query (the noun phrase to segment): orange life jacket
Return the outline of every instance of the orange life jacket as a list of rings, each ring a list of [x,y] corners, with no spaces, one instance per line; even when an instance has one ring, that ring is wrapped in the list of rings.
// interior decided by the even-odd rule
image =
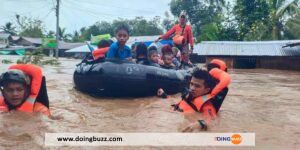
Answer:
[[[205,102],[212,98],[213,97],[209,94],[195,98],[192,102],[191,100],[192,105],[196,106],[195,107],[194,109],[193,106],[190,105],[187,101],[183,100],[182,100],[177,104],[179,111],[181,111],[185,113],[189,113],[198,112],[200,111]]]
[[[219,65],[221,70],[225,71],[227,67],[225,62],[219,59],[214,59],[209,63],[211,63]]]
[[[217,68],[215,68],[211,70],[210,69],[209,73],[212,77],[219,81],[219,82],[213,89],[210,94],[213,96],[217,95],[220,92],[227,87],[228,87],[231,81],[231,79],[229,75],[229,74],[222,70]]]
[[[109,47],[104,47],[106,48],[100,48],[93,51],[92,53],[94,60],[98,60],[97,59],[105,57],[105,53],[109,50]]]
[[[41,109],[40,104],[36,103],[36,97],[37,97],[41,86],[42,78],[42,72],[40,68],[40,67],[30,64],[18,64],[10,67],[9,69],[17,69],[22,71],[27,75],[31,76],[32,79],[31,84],[31,89],[29,97],[26,99],[20,107],[16,108],[17,111],[26,112],[34,112],[37,110],[44,110],[44,108],[42,108]],[[4,98],[1,94],[0,96],[0,111],[4,111],[5,112],[10,111],[5,103]]]
[[[33,105],[25,101],[20,107],[16,108],[16,111],[27,112],[40,112],[48,116],[52,115],[51,114],[49,110],[46,106],[39,102],[35,102]],[[9,110],[9,109],[4,100],[3,96],[0,95],[0,112],[8,112]]]

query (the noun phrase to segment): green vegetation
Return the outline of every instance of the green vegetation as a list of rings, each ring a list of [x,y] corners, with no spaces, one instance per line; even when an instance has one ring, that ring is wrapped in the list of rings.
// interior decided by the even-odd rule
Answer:
[[[4,59],[0,62],[3,64],[10,64],[14,62],[8,59]]]
[[[159,17],[154,17],[153,19],[149,20],[142,17],[137,17],[134,19],[118,19],[111,22],[100,21],[88,27],[82,27],[79,31],[75,31],[71,34],[66,34],[66,28],[60,28],[59,33],[61,40],[68,42],[82,42],[90,39],[91,35],[109,34],[114,37],[114,30],[118,25],[123,24],[129,27],[131,36],[159,35],[172,27],[177,21],[177,17],[182,10],[184,10],[188,13],[190,24],[192,25],[194,35],[198,42],[205,40],[211,41],[214,40],[225,40],[229,41],[234,40],[246,41],[259,40],[271,40],[294,39],[299,38],[300,24],[299,17],[300,15],[299,0],[237,0],[232,3],[228,3],[224,0],[171,0],[170,5],[170,10],[174,18],[166,12],[163,20]],[[51,38],[55,37],[55,31],[50,31],[46,32],[42,21],[24,16],[16,15],[17,21],[17,26],[10,22],[0,27],[4,31],[13,35],[18,35],[22,36],[43,38],[44,37]]]
[[[25,64],[29,63],[38,65],[42,66],[43,65],[58,65],[61,63],[56,59],[49,59],[45,60],[44,55],[42,52],[42,50],[38,50],[34,52],[27,52],[22,58],[17,60],[17,64]]]

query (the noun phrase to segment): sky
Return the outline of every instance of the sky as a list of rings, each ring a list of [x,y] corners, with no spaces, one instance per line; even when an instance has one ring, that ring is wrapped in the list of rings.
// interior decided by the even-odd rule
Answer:
[[[128,19],[132,19],[138,16],[141,16],[147,19],[151,19],[157,16],[164,18],[165,12],[170,10],[169,6],[170,0],[61,0],[60,17],[60,27],[66,28],[68,33],[72,33],[76,30],[78,30],[82,27],[86,27],[91,25],[98,21],[111,21],[119,18]],[[11,22],[15,23],[15,15],[18,14],[22,16],[32,17],[39,19],[43,21],[47,31],[51,30],[55,31],[56,22],[55,13],[56,0],[0,0],[0,26],[6,25],[4,23]]]

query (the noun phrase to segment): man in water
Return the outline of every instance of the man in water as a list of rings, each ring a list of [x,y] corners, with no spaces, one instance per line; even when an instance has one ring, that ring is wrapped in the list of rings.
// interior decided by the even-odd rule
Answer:
[[[206,70],[202,70],[198,68],[197,67],[192,74],[192,78],[189,85],[189,89],[186,90],[182,95],[182,100],[180,101],[176,104],[172,105],[173,106],[175,111],[178,111],[187,114],[201,113],[204,115],[204,119],[199,119],[197,122],[190,125],[183,130],[184,132],[189,131],[191,131],[197,128],[199,129],[206,130],[212,119],[216,118],[217,115],[216,110],[211,102],[209,100],[213,97],[209,94],[216,84],[212,77]],[[167,97],[167,96],[162,89],[158,89],[158,96]]]
[[[51,115],[48,107],[40,101],[47,101],[47,104],[49,104],[47,93],[43,93],[46,95],[42,96],[40,95],[40,91],[42,86],[42,82],[46,80],[43,78],[41,69],[37,66],[30,64],[19,64],[11,66],[9,70],[3,73],[0,77],[0,87],[1,91],[0,98],[0,112],[20,111],[21,112],[39,112],[49,116]],[[38,103],[37,98],[41,98]]]

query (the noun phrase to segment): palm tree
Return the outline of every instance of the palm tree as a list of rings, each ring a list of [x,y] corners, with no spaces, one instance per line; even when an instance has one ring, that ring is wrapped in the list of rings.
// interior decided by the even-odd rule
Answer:
[[[289,39],[299,39],[300,37],[300,14],[299,12],[296,16],[289,19],[286,24],[286,33]]]
[[[72,42],[80,42],[80,35],[78,31],[74,31],[73,35],[72,36]]]
[[[11,22],[7,22],[5,25],[0,27],[0,29],[4,30],[3,31],[8,33],[12,35],[16,35],[16,27],[13,26]]]
[[[59,28],[58,34],[59,33],[60,40],[66,41],[70,41],[71,35],[72,34],[66,34],[66,28]]]
[[[269,4],[271,8],[271,15],[270,13],[271,21],[271,31],[272,39],[275,40],[279,40],[282,38],[281,34],[283,30],[283,26],[284,18],[287,16],[293,16],[299,9],[299,0],[269,0]]]

